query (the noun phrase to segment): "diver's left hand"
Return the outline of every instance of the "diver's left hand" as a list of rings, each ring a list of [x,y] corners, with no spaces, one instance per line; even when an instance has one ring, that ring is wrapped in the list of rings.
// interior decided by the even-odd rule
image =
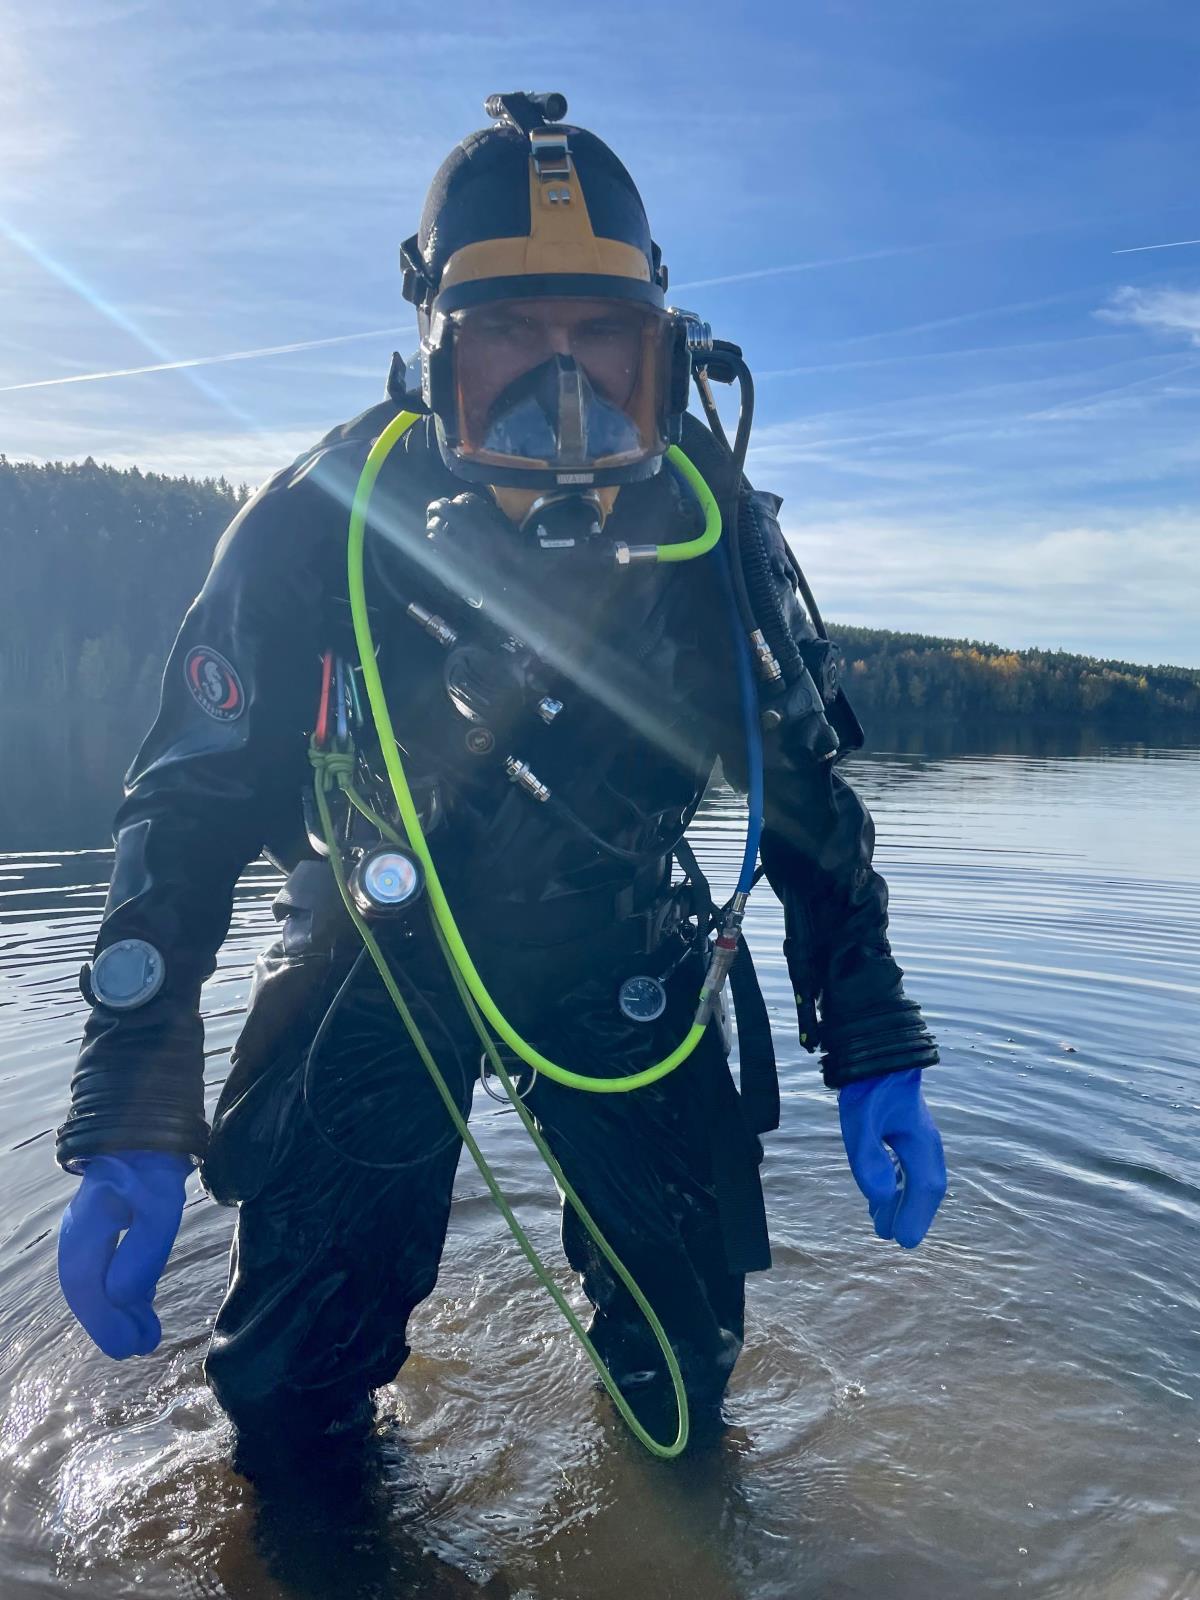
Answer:
[[[844,1086],[838,1093],[841,1130],[853,1176],[867,1200],[877,1235],[912,1250],[924,1239],[947,1189],[947,1178],[942,1142],[922,1093],[920,1068],[865,1079]]]

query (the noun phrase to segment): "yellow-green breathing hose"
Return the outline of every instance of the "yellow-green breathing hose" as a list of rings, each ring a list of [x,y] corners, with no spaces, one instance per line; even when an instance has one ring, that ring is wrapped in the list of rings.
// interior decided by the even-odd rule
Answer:
[[[354,493],[348,534],[348,573],[350,608],[363,677],[388,776],[409,843],[424,868],[427,891],[447,962],[493,1029],[517,1057],[555,1081],[580,1090],[603,1093],[629,1092],[661,1080],[691,1055],[705,1032],[704,1022],[695,1021],[679,1045],[659,1062],[626,1076],[610,1078],[578,1073],[549,1060],[519,1035],[498,1008],[477,971],[456,924],[425,837],[403,767],[379,670],[369,621],[364,582],[364,546],[369,504],[378,475],[389,453],[418,418],[415,413],[401,412],[387,425],[368,454]],[[699,497],[707,518],[704,533],[682,544],[657,546],[659,560],[685,560],[711,551],[721,534],[720,509],[699,471],[674,445],[667,455],[683,472]]]
[[[679,469],[697,496],[705,513],[705,527],[702,533],[694,539],[656,547],[658,563],[682,562],[704,555],[715,547],[721,535],[722,523],[720,509],[703,476],[687,456],[676,446],[669,446],[666,457]]]

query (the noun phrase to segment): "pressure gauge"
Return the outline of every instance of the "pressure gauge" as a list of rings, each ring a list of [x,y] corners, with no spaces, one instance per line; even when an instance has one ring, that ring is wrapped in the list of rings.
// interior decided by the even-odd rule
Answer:
[[[154,946],[141,939],[129,939],[116,942],[103,950],[92,965],[89,980],[92,995],[98,1003],[114,1011],[133,1010],[149,1002],[161,989],[166,973],[163,957]]]
[[[618,995],[618,1002],[621,1013],[629,1020],[641,1023],[649,1023],[662,1016],[666,1008],[667,998],[664,986],[655,978],[645,975],[637,975],[627,979],[621,984]]]
[[[356,864],[349,878],[349,887],[356,906],[363,915],[393,915],[408,909],[419,897],[424,887],[423,873],[419,861],[407,851],[385,844],[368,850]]]

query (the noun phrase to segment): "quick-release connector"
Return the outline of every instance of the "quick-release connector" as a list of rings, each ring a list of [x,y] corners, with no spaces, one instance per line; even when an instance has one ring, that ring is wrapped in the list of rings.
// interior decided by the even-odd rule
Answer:
[[[732,898],[728,912],[713,946],[693,1023],[693,1027],[706,1027],[727,980],[736,955],[741,935],[741,927],[748,898],[747,892],[739,891]]]
[[[550,797],[551,791],[532,771],[526,763],[515,756],[509,756],[505,762],[505,769],[508,779],[539,802],[546,802]]]
[[[411,602],[407,607],[407,613],[428,635],[445,648],[450,649],[457,641],[458,636],[455,630],[446,623],[444,619],[428,610],[416,602]]]
[[[781,682],[783,674],[779,664],[772,651],[761,629],[755,628],[749,637],[752,651],[759,677],[766,683],[774,685]]]

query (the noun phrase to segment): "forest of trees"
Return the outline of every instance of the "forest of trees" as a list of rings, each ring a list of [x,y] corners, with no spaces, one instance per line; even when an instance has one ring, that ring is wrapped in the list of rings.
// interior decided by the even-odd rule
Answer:
[[[1190,726],[1200,734],[1200,670],[1166,666],[1150,667],[1068,653],[1035,649],[1015,651],[985,643],[838,625],[831,630],[841,647],[845,688],[856,708],[874,719],[880,712],[939,720],[1034,719],[1106,722],[1127,731],[1140,724]]]
[[[174,477],[98,465],[95,461],[38,465],[0,459],[0,561],[5,579],[0,588],[0,705],[52,708],[71,700],[102,704],[124,702],[143,714],[156,700],[163,664],[184,611],[202,584],[217,540],[246,495],[226,482]]]
[[[203,581],[215,543],[247,493],[222,480],[197,480],[82,463],[31,465],[0,458],[0,705],[48,710],[70,702],[124,707],[143,719],[155,702],[162,666],[183,612]],[[1008,651],[994,645],[837,625],[832,630],[841,645],[847,690],[861,715],[947,720],[1070,719],[1130,728],[1142,723],[1200,726],[1200,670],[1148,667],[1042,650]]]

